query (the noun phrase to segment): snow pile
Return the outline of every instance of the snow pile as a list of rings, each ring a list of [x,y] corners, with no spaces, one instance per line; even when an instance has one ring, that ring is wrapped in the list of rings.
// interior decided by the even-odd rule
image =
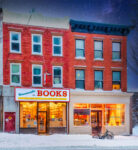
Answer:
[[[137,146],[138,148],[138,137],[134,136],[115,136],[115,139],[113,140],[107,140],[95,139],[90,135],[62,135],[58,134],[50,135],[40,135],[22,134],[16,134],[0,133],[0,149],[5,148],[19,148],[23,147],[24,148],[28,147],[32,148],[41,147],[46,147],[55,146],[53,147],[62,146],[104,146],[108,147],[131,146]]]
[[[132,133],[134,136],[138,136],[138,126],[135,126],[132,131]]]

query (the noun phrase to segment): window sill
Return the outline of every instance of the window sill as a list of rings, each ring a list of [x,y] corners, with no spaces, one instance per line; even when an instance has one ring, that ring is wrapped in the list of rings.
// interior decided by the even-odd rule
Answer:
[[[19,52],[10,51],[10,54],[20,54],[21,55],[23,53]]]
[[[113,59],[115,60],[112,59],[113,62],[121,62],[123,60],[119,59]]]
[[[102,58],[95,58],[94,61],[104,61],[104,59]]]
[[[10,86],[15,87],[16,86],[17,87],[21,87],[21,84],[10,84]]]
[[[59,85],[60,86],[56,85],[58,86],[54,85],[53,84],[53,88],[63,88],[62,84],[61,86]]]
[[[43,54],[42,53],[38,54],[40,53],[32,53],[33,57],[34,55],[39,56],[43,56]]]
[[[85,57],[75,57],[75,59],[80,60],[85,60]]]
[[[51,55],[54,57],[63,57],[63,55]]]
[[[42,87],[42,85],[32,85],[32,87]]]

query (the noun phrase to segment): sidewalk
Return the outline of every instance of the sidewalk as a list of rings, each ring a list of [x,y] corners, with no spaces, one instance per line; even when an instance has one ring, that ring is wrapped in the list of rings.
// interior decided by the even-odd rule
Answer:
[[[129,149],[138,150],[138,136],[115,136],[115,139],[111,140],[107,140],[95,139],[90,135],[66,135],[62,134],[46,135],[41,135],[21,134],[16,134],[0,133],[0,150],[7,150],[11,149],[18,150],[32,150],[30,149],[37,150],[44,150],[42,149],[49,150],[57,150],[61,149],[61,150],[65,149],[70,150],[77,149],[77,150],[81,149],[82,150],[84,148],[85,150],[90,149],[97,149],[101,150],[101,146],[103,150],[106,149],[111,150],[111,147],[113,150],[116,149],[125,149],[125,150]]]

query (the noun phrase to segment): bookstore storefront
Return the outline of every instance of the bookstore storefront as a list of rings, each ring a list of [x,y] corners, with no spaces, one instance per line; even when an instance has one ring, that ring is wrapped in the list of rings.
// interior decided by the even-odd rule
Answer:
[[[22,133],[31,133],[44,134],[63,133],[68,133],[68,110],[69,94],[69,90],[51,89],[34,89],[16,88],[15,90],[16,92],[15,96],[16,95],[15,100],[20,102],[19,103],[19,127],[20,125],[19,132]]]

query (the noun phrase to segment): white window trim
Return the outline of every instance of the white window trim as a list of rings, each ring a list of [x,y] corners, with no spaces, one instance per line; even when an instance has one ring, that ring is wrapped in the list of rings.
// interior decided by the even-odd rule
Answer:
[[[35,55],[42,55],[42,35],[40,34],[32,34],[32,54]],[[38,52],[34,52],[33,49],[33,44],[37,44],[41,46],[41,52],[40,53]],[[33,36],[40,36],[40,43],[34,42],[33,41]]]
[[[52,36],[52,48],[53,56],[63,56],[63,41],[62,36]],[[54,46],[61,46],[61,54],[54,54]],[[55,45],[54,42],[54,38],[60,38],[61,40],[61,44],[59,45]]]
[[[63,87],[63,70],[62,66],[53,66],[52,69],[52,77],[53,75],[52,80],[53,84],[52,82],[54,88],[55,87]],[[54,84],[54,68],[60,68],[61,70],[61,84]]]
[[[11,31],[10,34],[10,52],[13,53],[21,53],[21,32],[15,32]],[[18,52],[13,50],[12,49],[12,42],[17,43],[19,43],[19,51]],[[11,39],[12,35],[13,34],[18,34],[19,37],[19,41],[18,42],[12,41],[12,37]]]
[[[21,64],[19,63],[10,63],[10,85],[15,86],[21,86]],[[20,79],[20,83],[13,83],[12,80],[12,65],[19,65],[19,71]]]
[[[42,87],[42,65],[37,65],[33,64],[32,67],[32,86],[35,87]],[[33,81],[34,74],[33,73],[33,69],[36,67],[40,67],[41,69],[41,84],[34,84]]]

